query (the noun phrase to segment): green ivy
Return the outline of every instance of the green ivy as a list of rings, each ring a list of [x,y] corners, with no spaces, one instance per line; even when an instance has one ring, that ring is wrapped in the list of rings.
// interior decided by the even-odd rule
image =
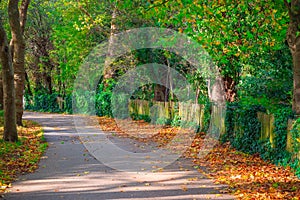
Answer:
[[[292,128],[291,130],[292,138],[292,142],[293,152],[297,152],[295,153],[293,153],[292,156],[290,166],[295,170],[295,174],[299,177],[300,177],[300,163],[298,154],[300,150],[300,142],[299,137],[300,139],[300,118],[298,118],[294,123]]]
[[[111,104],[112,92],[115,85],[115,80],[111,79],[110,79],[106,81],[106,83],[101,82],[98,86],[98,87],[95,99],[96,102],[95,103],[96,114],[99,116],[112,116]]]
[[[150,123],[151,122],[151,118],[147,115],[142,115],[134,113],[131,113],[130,116],[133,120],[144,120],[145,122],[149,122]]]
[[[181,117],[180,116],[176,114],[172,120],[171,122],[171,126],[176,127],[180,127],[181,123]]]
[[[287,136],[288,120],[293,118],[294,115],[290,107],[277,105],[277,108],[268,112],[274,115],[274,137],[272,145],[269,139],[260,140],[261,123],[257,120],[257,112],[267,112],[265,108],[261,106],[253,104],[247,104],[239,102],[235,102],[233,103],[229,103],[227,107],[225,123],[226,123],[226,133],[220,137],[220,141],[224,143],[229,141],[232,147],[249,154],[253,154],[258,153],[262,159],[270,161],[276,165],[289,166],[295,170],[295,174],[300,177],[300,166],[299,160],[296,154],[288,152],[286,148],[287,142]],[[297,119],[292,130],[293,152],[300,152],[300,119]]]
[[[210,124],[211,112],[211,103],[208,101],[207,100],[204,106],[204,114],[203,127],[200,127],[200,131],[203,132],[207,132],[209,128]]]
[[[257,112],[264,110],[261,106],[257,105],[253,105],[249,104],[250,105],[240,104],[235,102],[227,105],[227,111],[225,120],[226,128],[226,132],[221,138],[221,142],[230,141],[231,145],[238,150],[251,154],[256,153],[259,151],[260,146],[259,142],[261,125],[257,118]]]
[[[293,146],[292,144],[293,148],[294,153],[295,152],[299,152],[300,150],[300,139],[299,141],[300,137],[300,118],[299,118],[294,122],[293,127],[291,131],[292,135]]]
[[[293,117],[293,113],[290,107],[283,107],[278,109],[273,113],[275,118],[274,125],[274,131],[275,135],[274,142],[274,146],[273,150],[274,152],[274,156],[273,160],[277,163],[280,164],[283,160],[283,162],[287,162],[284,160],[289,157],[289,151],[288,153],[286,149],[287,141],[287,137],[288,119],[294,118]]]

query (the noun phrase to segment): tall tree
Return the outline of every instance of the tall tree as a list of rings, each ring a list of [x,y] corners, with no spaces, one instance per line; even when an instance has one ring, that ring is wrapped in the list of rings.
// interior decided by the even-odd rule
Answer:
[[[31,5],[28,15],[29,19],[27,23],[28,27],[24,35],[26,42],[26,50],[27,48],[26,57],[26,68],[25,70],[28,76],[24,75],[27,83],[27,88],[28,94],[31,88],[29,80],[32,80],[34,84],[33,91],[41,90],[39,92],[46,90],[50,95],[53,90],[53,86],[52,82],[53,78],[52,74],[55,67],[55,64],[51,58],[50,53],[53,49],[53,44],[51,40],[52,29],[51,25],[54,21],[44,9],[50,9],[40,1],[34,1]]]
[[[8,6],[9,23],[10,25],[12,37],[10,44],[11,47],[14,72],[15,86],[16,94],[16,113],[17,125],[22,125],[23,107],[24,83],[25,85],[25,41],[23,35],[26,22],[27,18],[27,12],[30,0],[22,0],[21,5],[19,10],[18,6],[19,0],[10,0]]]
[[[72,93],[73,89],[73,84],[77,71],[83,60],[98,43],[106,38],[107,32],[106,28],[109,24],[106,14],[106,7],[107,1],[102,1],[100,2],[96,0],[82,1],[75,1],[64,0],[60,1],[45,1],[39,4],[44,6],[50,12],[47,12],[47,17],[53,21],[51,24],[51,34],[50,39],[54,49],[49,52],[51,61],[55,64],[55,68],[52,72],[52,80],[53,90],[63,96]]]
[[[116,21],[118,16],[118,11],[116,5],[113,5],[113,10],[111,20],[110,37],[108,43],[108,51],[107,53],[109,58],[113,56],[113,52],[114,50],[112,47],[115,42],[114,39],[114,35],[117,33],[118,29]],[[109,63],[108,61],[110,60],[106,60],[105,62],[104,71],[104,80],[107,80],[113,78],[115,72],[112,66],[107,63]],[[107,84],[106,82],[105,84]]]
[[[2,68],[3,82],[4,104],[4,133],[3,138],[5,141],[9,141],[14,142],[18,140],[18,136],[16,126],[16,110],[15,99],[14,76],[14,72],[12,64],[12,60],[10,52],[10,46],[8,45],[7,36],[4,28],[3,27],[1,19],[0,22],[0,57]],[[10,17],[16,17],[11,13]]]
[[[227,101],[231,102],[237,100],[237,86],[240,82],[240,78],[245,66],[251,66],[254,71],[256,66],[263,67],[263,63],[266,54],[270,54],[272,51],[280,49],[284,40],[285,36],[286,19],[285,14],[282,10],[285,10],[284,5],[277,0],[271,2],[266,0],[258,1],[254,1],[238,0],[233,2],[228,0],[221,1],[213,0],[206,1],[202,0],[188,1],[175,0],[169,1],[155,0],[148,4],[144,8],[145,17],[155,20],[157,25],[161,27],[171,28],[187,35],[202,44],[220,70],[224,82],[224,86]],[[253,64],[257,61],[257,65]]]
[[[289,4],[287,0],[286,0],[284,2],[288,9],[289,13],[290,20],[288,29],[287,34],[287,41],[292,55],[293,61],[293,86],[294,84],[293,91],[293,101],[292,105],[293,109],[297,115],[300,115],[300,39],[299,35],[300,33],[300,0],[292,0]]]

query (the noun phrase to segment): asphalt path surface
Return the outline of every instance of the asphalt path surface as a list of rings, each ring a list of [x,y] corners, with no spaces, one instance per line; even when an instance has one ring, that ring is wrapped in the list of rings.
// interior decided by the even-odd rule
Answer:
[[[126,172],[113,169],[105,165],[91,155],[82,143],[75,129],[72,115],[36,113],[26,112],[24,115],[24,119],[36,121],[42,125],[45,133],[45,138],[49,145],[39,164],[39,168],[33,173],[20,176],[8,193],[4,195],[4,199],[11,200],[55,200],[59,199],[82,200],[130,200],[148,200],[153,199],[157,200],[210,199],[234,199],[234,197],[222,192],[226,186],[213,184],[213,180],[206,177],[193,168],[192,161],[182,158],[161,170],[156,172]],[[138,147],[137,142],[132,140],[119,138],[115,141],[120,147],[134,152]]]

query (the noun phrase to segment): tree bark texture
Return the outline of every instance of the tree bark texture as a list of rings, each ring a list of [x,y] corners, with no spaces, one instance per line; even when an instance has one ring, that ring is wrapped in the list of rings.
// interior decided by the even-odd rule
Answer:
[[[108,43],[108,47],[107,58],[105,61],[104,68],[104,73],[103,77],[104,79],[105,89],[108,85],[107,84],[107,80],[113,78],[115,74],[115,70],[113,68],[111,63],[110,63],[112,56],[113,58],[114,47],[115,39],[114,41],[114,36],[117,32],[117,27],[116,22],[118,14],[118,12],[116,6],[113,10],[111,21],[110,36]]]
[[[3,104],[3,83],[2,74],[2,70],[0,73],[0,110],[3,110],[4,109]]]
[[[298,115],[300,115],[300,37],[299,39],[300,30],[299,25],[300,27],[300,0],[292,0],[289,4],[286,0],[285,3],[288,9],[289,13],[290,20],[289,25],[287,32],[287,41],[292,55],[293,61],[293,100],[292,107],[294,112]]]
[[[16,125],[16,113],[14,79],[14,71],[12,65],[9,44],[8,46],[7,36],[2,24],[1,19],[0,22],[0,57],[2,68],[3,82],[4,104],[4,130],[3,139],[6,141],[16,142],[18,139],[18,137]]]
[[[30,0],[23,0],[19,11],[18,6],[18,0],[10,0],[8,6],[9,23],[10,25],[12,37],[11,43],[12,57],[14,72],[15,87],[16,105],[16,115],[17,125],[22,126],[23,106],[23,99],[25,83],[25,41],[23,35],[24,28],[26,21],[27,11]]]

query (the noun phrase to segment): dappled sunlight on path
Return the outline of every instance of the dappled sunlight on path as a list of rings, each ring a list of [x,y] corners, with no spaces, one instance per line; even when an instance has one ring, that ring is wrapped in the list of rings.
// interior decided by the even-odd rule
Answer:
[[[54,199],[146,199],[233,199],[233,197],[223,193],[225,188],[225,185],[215,185],[212,180],[207,178],[202,174],[193,168],[193,163],[188,159],[180,158],[175,162],[163,168],[157,168],[153,165],[153,171],[125,172],[119,171],[106,166],[96,159],[87,151],[77,135],[75,130],[72,116],[68,115],[31,113],[26,113],[25,118],[34,120],[42,124],[45,130],[45,138],[49,143],[49,147],[39,165],[40,166],[36,173],[21,176],[19,180],[14,183],[10,193],[5,195],[5,199],[41,199],[45,200]],[[117,144],[127,147],[134,145],[140,146],[143,144],[130,139],[124,140],[119,138]]]

